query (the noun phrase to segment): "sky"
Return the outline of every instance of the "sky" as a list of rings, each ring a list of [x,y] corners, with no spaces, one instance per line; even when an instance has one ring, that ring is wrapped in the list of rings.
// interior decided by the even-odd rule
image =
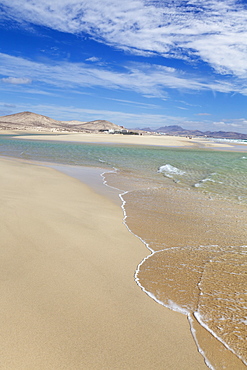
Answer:
[[[71,120],[88,121],[102,119],[130,128],[156,128],[169,125],[178,125],[188,129],[197,129],[203,131],[234,131],[247,133],[247,0],[63,0],[0,0],[0,116],[26,111],[42,114],[58,120]]]

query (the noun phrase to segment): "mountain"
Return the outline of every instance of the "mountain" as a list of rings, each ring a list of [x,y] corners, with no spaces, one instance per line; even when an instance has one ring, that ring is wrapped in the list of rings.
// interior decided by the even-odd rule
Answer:
[[[93,121],[87,122],[83,124],[83,128],[88,129],[105,130],[109,130],[113,129],[114,130],[119,130],[123,128],[119,126],[108,121],[104,120],[95,120]]]
[[[167,134],[181,136],[200,136],[216,138],[237,139],[243,140],[247,140],[247,134],[244,134],[236,132],[214,131],[205,131],[205,132],[197,130],[191,130],[185,129],[180,126],[174,125],[170,125],[172,126],[166,126],[153,130],[152,129],[148,127],[142,130],[144,130],[150,132],[162,133]]]
[[[55,120],[49,117],[30,112],[28,111],[0,117],[0,130],[19,130],[44,131],[67,132],[98,132],[101,130],[122,130],[123,127],[121,127],[108,121],[102,120],[97,120],[88,122],[76,121],[61,121]]]
[[[234,139],[247,140],[247,134],[237,133],[239,132],[232,132],[218,131],[210,132],[212,131],[208,131],[203,134],[207,136],[207,137],[222,138]]]
[[[124,128],[106,120],[96,120],[87,122],[83,121],[59,121],[46,116],[26,111],[24,112],[3,116],[0,117],[0,130],[42,131],[61,132],[85,132],[89,133],[94,132],[100,132],[106,130],[122,131]],[[171,125],[169,126],[165,126],[154,130],[148,127],[141,129],[135,129],[135,133],[142,133],[146,131],[151,133],[175,135],[180,136],[199,136],[219,138],[236,139],[247,140],[247,134],[243,134],[236,132],[214,131],[209,131],[189,130],[177,125]]]
[[[161,127],[154,131],[161,133],[165,133],[182,136],[202,136],[206,135],[201,131],[197,130],[191,130],[185,129],[180,126],[176,125],[171,125],[173,126],[169,126]]]
[[[60,121],[61,123],[71,125],[76,125],[86,123],[86,121],[71,120],[69,121]]]
[[[176,132],[187,131],[181,127],[177,125],[171,125],[169,126],[161,127],[156,130],[158,132],[163,132],[167,131],[172,132]]]
[[[16,128],[31,127],[54,127],[58,125],[59,125],[59,121],[53,119],[46,116],[41,115],[26,111],[27,112],[23,112],[15,114],[0,117],[0,124],[2,128],[3,124],[10,125],[10,128],[13,128],[14,125]]]

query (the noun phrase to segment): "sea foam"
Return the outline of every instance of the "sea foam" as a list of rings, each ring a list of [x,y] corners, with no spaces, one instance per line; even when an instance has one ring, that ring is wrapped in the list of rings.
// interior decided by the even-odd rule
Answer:
[[[165,164],[167,165],[160,166],[158,170],[158,173],[163,173],[165,176],[172,177],[171,175],[184,175],[186,172],[175,167],[169,164]]]

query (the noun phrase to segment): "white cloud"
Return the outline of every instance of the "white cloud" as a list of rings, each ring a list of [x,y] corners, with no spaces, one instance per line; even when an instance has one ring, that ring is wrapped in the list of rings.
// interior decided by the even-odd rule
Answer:
[[[3,106],[7,108],[16,108],[16,105],[14,104],[4,103]]]
[[[182,91],[194,92],[210,90],[222,92],[239,92],[247,95],[247,88],[239,83],[236,84],[219,80],[215,81],[208,81],[201,79],[194,79],[175,69],[157,65],[152,65],[145,63],[133,63],[125,67],[121,72],[108,69],[104,66],[92,65],[81,63],[58,62],[54,64],[35,62],[22,58],[0,53],[0,73],[3,75],[13,75],[18,64],[18,72],[23,75],[27,75],[31,77],[24,79],[4,78],[5,82],[20,83],[28,83],[33,79],[36,83],[42,83],[42,89],[44,92],[46,88],[44,84],[61,89],[76,89],[84,87],[100,87],[108,89],[119,89],[133,91],[149,97],[160,97],[165,98],[167,95],[166,89],[178,89]]]
[[[2,82],[15,85],[21,85],[29,84],[33,81],[31,79],[27,78],[20,78],[12,77],[8,77],[6,78],[1,78]]]
[[[226,123],[221,121],[217,122],[213,122],[214,125],[221,126],[226,126]]]
[[[176,108],[183,110],[188,110],[188,108],[177,106]]]
[[[215,126],[219,126],[225,131],[227,130],[232,131],[236,131],[236,130],[247,133],[247,119],[242,118],[240,119],[231,119],[233,120],[227,119],[220,121],[213,122],[214,127]]]
[[[226,0],[173,0],[154,1],[148,0],[127,0],[123,1],[115,0],[66,0],[53,1],[49,0],[1,0],[2,5],[6,7],[6,12],[4,16],[14,19],[18,22],[28,22],[32,24],[43,25],[64,32],[76,34],[86,32],[96,39],[132,53],[148,56],[157,53],[164,56],[189,59],[198,58],[207,63],[220,74],[232,74],[241,78],[247,78],[246,56],[247,52],[247,9],[244,1]]]
[[[120,103],[128,105],[141,107],[147,109],[156,109],[160,108],[160,106],[153,104],[139,102],[135,101],[120,99],[112,98],[108,98],[106,97],[105,99],[116,101]]]
[[[86,61],[93,62],[98,62],[102,59],[95,57],[89,57],[91,58],[87,58]]]

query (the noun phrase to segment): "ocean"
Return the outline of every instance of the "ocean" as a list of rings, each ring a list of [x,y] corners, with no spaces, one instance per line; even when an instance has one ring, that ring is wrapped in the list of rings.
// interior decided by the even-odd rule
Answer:
[[[191,331],[199,350],[203,355],[208,366],[215,369],[245,368],[247,363],[246,332],[247,318],[246,314],[247,302],[246,298],[247,204],[247,145],[246,152],[222,151],[199,149],[190,149],[102,144],[93,144],[15,139],[8,135],[0,135],[0,155],[34,161],[63,165],[102,168],[103,178],[106,185],[119,189],[126,225],[130,231],[142,240],[147,248],[147,256],[137,267],[133,277],[141,289],[160,304],[187,315],[191,326]]]

